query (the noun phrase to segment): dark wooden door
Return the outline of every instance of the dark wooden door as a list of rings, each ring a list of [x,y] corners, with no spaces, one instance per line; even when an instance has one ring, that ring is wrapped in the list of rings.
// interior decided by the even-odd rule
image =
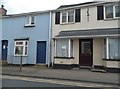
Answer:
[[[81,39],[79,40],[80,46],[79,58],[79,62],[80,66],[87,66],[91,67],[93,63],[93,43],[92,39]]]

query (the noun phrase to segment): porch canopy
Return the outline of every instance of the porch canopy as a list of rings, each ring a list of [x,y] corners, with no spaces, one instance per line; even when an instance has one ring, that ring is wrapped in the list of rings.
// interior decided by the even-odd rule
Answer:
[[[109,37],[113,36],[111,37],[115,36],[119,36],[120,34],[120,28],[108,28],[104,29],[95,29],[81,30],[75,30],[63,31],[59,32],[59,34],[52,39],[63,38],[85,38],[92,37],[90,38],[97,37]]]

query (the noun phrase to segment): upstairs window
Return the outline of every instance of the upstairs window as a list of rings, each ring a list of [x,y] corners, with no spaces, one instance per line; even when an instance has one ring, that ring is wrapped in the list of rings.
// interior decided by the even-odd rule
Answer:
[[[108,18],[113,18],[113,6],[106,6],[105,9],[105,17]]]
[[[105,13],[105,19],[113,18],[117,18],[120,17],[120,6],[114,5],[108,5],[107,7],[106,5],[104,9]]]
[[[56,25],[69,23],[73,23],[77,22],[75,23],[81,22],[81,9],[77,8],[79,9],[71,10],[70,10],[58,12],[55,13],[55,23]]]
[[[68,22],[74,22],[74,17],[75,19],[74,15],[74,11],[69,11],[68,14]]]
[[[35,17],[33,16],[27,16],[26,19],[26,25],[24,26],[34,26],[35,24]]]
[[[62,14],[62,23],[68,22],[67,21],[67,14],[68,13],[64,12]]]
[[[120,6],[115,6],[115,17],[120,17]]]
[[[61,23],[70,23],[75,22],[75,14],[74,10],[69,10],[71,11],[61,12]]]

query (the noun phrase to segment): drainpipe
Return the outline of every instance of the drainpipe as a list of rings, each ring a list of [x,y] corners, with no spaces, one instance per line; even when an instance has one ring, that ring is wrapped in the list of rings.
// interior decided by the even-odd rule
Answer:
[[[50,67],[51,61],[51,43],[52,31],[52,11],[50,11],[50,15],[49,26],[49,34],[47,35],[49,35],[48,39],[49,37],[48,45],[49,49],[47,50],[49,50],[48,53],[48,60],[49,58],[48,63],[48,67]]]

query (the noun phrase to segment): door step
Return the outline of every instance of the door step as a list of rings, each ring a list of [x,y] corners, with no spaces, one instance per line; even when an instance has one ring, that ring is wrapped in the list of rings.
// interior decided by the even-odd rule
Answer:
[[[98,69],[92,68],[91,71],[94,72],[99,72],[106,73],[107,71],[103,69]]]
[[[85,66],[79,66],[79,69],[89,69],[89,70],[93,67]]]

